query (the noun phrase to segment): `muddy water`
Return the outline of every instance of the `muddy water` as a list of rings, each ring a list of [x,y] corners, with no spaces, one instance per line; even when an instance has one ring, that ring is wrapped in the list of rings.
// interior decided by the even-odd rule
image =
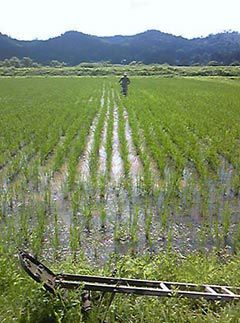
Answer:
[[[51,190],[53,198],[53,200],[57,200],[62,197],[62,194],[64,190],[64,186],[67,180],[68,174],[68,170],[67,163],[64,163],[60,170],[54,174],[53,178],[51,182]]]
[[[106,173],[106,161],[107,157],[106,146],[107,132],[107,128],[109,116],[109,107],[110,103],[108,98],[108,106],[105,120],[103,130],[101,143],[99,151],[99,175],[102,175]]]
[[[120,155],[120,144],[118,134],[118,109],[116,103],[114,107],[114,113],[113,111],[114,116],[113,127],[113,138],[112,157],[112,172],[111,170],[112,176],[112,180],[115,185],[119,184],[120,181],[123,176],[123,163],[122,159]]]
[[[180,196],[178,202],[167,200],[167,191],[172,179],[173,168],[166,166],[164,173],[164,183],[155,195],[149,196],[143,196],[136,189],[130,196],[123,186],[121,180],[123,176],[123,164],[120,154],[120,145],[118,135],[118,112],[116,103],[114,109],[113,152],[112,170],[111,171],[112,179],[106,188],[106,195],[102,200],[97,196],[90,199],[87,191],[82,192],[76,216],[80,231],[78,252],[82,251],[92,264],[102,265],[115,252],[119,254],[136,253],[142,254],[147,253],[156,253],[168,249],[174,250],[184,255],[197,249],[206,252],[218,246],[226,247],[229,251],[233,250],[234,233],[239,222],[240,214],[240,200],[231,196],[231,188],[234,171],[232,167],[225,162],[221,165],[218,176],[215,182],[209,180],[208,191],[209,198],[207,206],[207,218],[199,214],[203,203],[193,168],[189,165],[184,169],[180,183]],[[58,252],[60,259],[65,257],[71,253],[71,236],[70,229],[74,222],[71,202],[63,197],[67,178],[67,167],[65,163],[59,172],[55,174],[51,182],[52,200],[52,213],[49,217],[49,224],[45,233],[44,248],[44,255],[49,258],[54,256],[52,241],[55,232],[53,212],[56,208],[58,216],[57,221],[59,240]],[[125,133],[129,151],[129,159],[131,167],[131,175],[135,185],[142,172],[142,166],[134,148],[127,112],[124,109],[125,127]],[[95,128],[98,120],[98,115],[92,125],[87,140],[87,146],[79,163],[82,179],[86,181],[89,175],[89,159],[93,144]],[[104,173],[106,169],[106,132],[109,115],[109,105],[102,134],[100,150],[99,173]],[[160,180],[156,165],[151,160],[151,170],[153,179],[157,186]],[[223,215],[228,204],[230,209],[230,223],[224,234],[224,220],[227,225]],[[86,205],[91,207],[90,225],[86,225],[86,217],[84,209]],[[106,214],[105,220],[101,218],[102,209]],[[188,206],[190,194],[193,200],[192,204]],[[142,148],[147,152],[147,148],[143,140]],[[104,106],[104,95],[101,100],[101,105]],[[46,180],[43,187],[47,186]],[[221,190],[215,190],[220,186]]]
[[[130,128],[127,111],[124,109],[125,129],[125,134],[127,142],[129,154],[130,170],[133,183],[134,186],[136,186],[142,174],[143,170],[139,156],[136,153],[133,142],[132,137],[132,132]]]
[[[166,211],[165,199],[166,191],[171,183],[172,173],[171,167],[166,166],[164,173],[164,186],[157,196],[141,197],[136,190],[132,196],[128,195],[121,182],[123,174],[123,164],[120,154],[118,131],[118,111],[115,103],[114,111],[113,147],[112,180],[106,188],[106,197],[102,202],[97,198],[93,200],[91,222],[90,227],[86,228],[86,219],[82,208],[85,202],[81,200],[78,215],[79,224],[81,228],[80,241],[81,249],[92,264],[102,264],[115,252],[120,254],[133,253],[156,253],[162,250],[171,249],[184,254],[197,250],[201,250],[207,252],[220,244],[230,249],[232,248],[232,240],[234,225],[239,215],[237,208],[233,210],[234,214],[231,218],[231,224],[224,240],[219,241],[212,238],[216,235],[215,220],[214,214],[207,219],[201,216],[199,211],[202,203],[201,195],[194,181],[194,171],[189,165],[184,169],[180,183],[180,189],[182,193],[179,206],[168,203]],[[58,205],[59,215],[59,225],[65,228],[60,231],[62,252],[69,252],[70,228],[72,221],[72,214],[71,207],[62,200],[62,205]],[[132,178],[137,180],[142,170],[141,162],[136,154],[132,140],[132,135],[126,111],[123,111],[126,123],[125,133],[128,144]],[[106,140],[106,131],[109,112],[108,111],[105,121],[100,150],[100,173],[106,169],[106,152],[104,148]],[[220,170],[220,178],[224,184],[230,182],[229,173],[224,166],[224,170]],[[89,154],[93,141],[95,127],[92,127],[88,139],[88,151],[85,155],[89,160]],[[156,165],[151,160],[151,170],[155,183],[159,183],[159,175]],[[187,190],[193,184],[193,198],[194,202],[191,207],[186,207],[189,194]],[[222,233],[223,219],[220,215],[217,226]],[[223,214],[224,201],[218,206],[218,213]],[[106,215],[103,226],[101,216],[101,210],[102,206]],[[142,149],[148,150],[143,141]]]
[[[220,221],[218,227],[220,233],[219,238],[213,238],[216,234],[214,225],[199,216],[193,217],[189,214],[189,216],[183,216],[174,210],[169,214],[165,223],[159,210],[154,206],[148,206],[147,211],[143,200],[140,199],[132,208],[130,204],[126,199],[126,195],[120,194],[116,199],[116,195],[113,191],[109,201],[106,210],[108,217],[104,230],[101,227],[98,214],[93,215],[93,221],[94,225],[89,232],[82,232],[81,237],[81,248],[88,259],[94,264],[102,264],[109,258],[112,253],[117,252],[118,254],[137,253],[141,254],[148,253],[157,253],[167,249],[174,250],[184,255],[197,250],[208,252],[219,246],[226,248],[231,252],[233,240],[234,224],[230,225],[227,236],[223,240],[222,233],[222,224]],[[148,236],[146,232],[146,223],[148,215],[152,217]],[[137,217],[136,226],[131,220],[135,217]]]

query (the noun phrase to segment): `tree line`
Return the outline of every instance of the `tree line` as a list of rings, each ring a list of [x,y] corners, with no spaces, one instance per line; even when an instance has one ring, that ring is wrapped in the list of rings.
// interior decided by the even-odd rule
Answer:
[[[17,57],[14,56],[14,57],[0,61],[0,67],[4,67],[9,68],[7,67],[22,68],[37,68],[43,66],[43,65],[35,61],[29,57],[24,57],[21,59]],[[56,67],[63,67],[68,65],[64,62],[60,62],[57,60],[52,60],[45,66]]]

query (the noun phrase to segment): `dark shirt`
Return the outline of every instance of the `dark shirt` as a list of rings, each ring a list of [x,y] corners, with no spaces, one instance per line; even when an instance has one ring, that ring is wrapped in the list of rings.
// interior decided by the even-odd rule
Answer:
[[[130,79],[126,76],[122,76],[120,80],[119,79],[119,83],[121,83],[121,86],[125,88],[129,85],[127,84],[130,84]]]

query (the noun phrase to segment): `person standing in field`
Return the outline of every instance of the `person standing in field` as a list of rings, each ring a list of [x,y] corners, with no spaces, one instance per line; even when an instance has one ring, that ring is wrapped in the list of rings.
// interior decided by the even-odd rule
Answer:
[[[130,79],[128,78],[127,73],[124,73],[124,74],[119,81],[120,85],[121,84],[122,89],[122,93],[125,97],[127,95],[128,87],[128,86],[130,83]]]

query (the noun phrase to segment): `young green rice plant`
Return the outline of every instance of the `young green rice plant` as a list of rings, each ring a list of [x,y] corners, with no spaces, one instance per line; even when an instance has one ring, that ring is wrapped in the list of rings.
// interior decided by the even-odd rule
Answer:
[[[163,232],[165,232],[167,228],[168,224],[168,214],[169,210],[168,206],[168,202],[164,201],[164,205],[160,215],[161,221],[161,226],[163,230]]]
[[[16,222],[14,218],[11,216],[9,217],[8,217],[5,223],[5,227],[3,232],[2,237],[4,243],[3,248],[9,251],[10,253],[10,251],[15,252],[12,250],[15,250],[16,246],[16,237],[18,237],[19,230],[18,229],[16,226]],[[19,240],[20,239],[17,239],[17,243]]]
[[[94,171],[94,175],[96,171],[96,169],[95,169],[98,164],[99,150],[102,137],[103,129],[106,120],[107,110],[107,106],[105,103],[103,107],[101,107],[101,108],[97,123],[94,133],[93,145],[90,157],[90,170]]]
[[[131,220],[130,218],[130,235],[132,243],[137,243],[138,239],[138,223],[139,213],[139,209],[137,205],[134,209],[132,221]]]
[[[92,209],[93,207],[91,199],[87,199],[84,203],[83,208],[83,214],[85,221],[85,225],[86,229],[90,232],[92,227]]]
[[[0,201],[1,209],[0,207],[1,213],[1,218],[5,217],[7,213],[7,188],[3,186],[2,185],[0,192]]]
[[[135,112],[132,107],[131,105],[127,106],[127,107],[129,122],[130,126],[132,130],[132,138],[137,155],[140,157],[141,164],[143,165],[143,190],[147,192],[147,193],[151,192],[153,184],[152,181],[151,173],[150,160],[148,155],[145,150],[143,146],[143,141],[139,131],[139,126]]]
[[[41,253],[44,240],[44,236],[46,223],[46,213],[45,206],[38,205],[37,207],[36,205],[36,219],[35,217],[36,223],[33,229],[32,235],[32,239],[31,243],[32,249],[35,255],[39,255]]]
[[[68,177],[67,179],[68,191],[72,191],[75,187],[76,183],[75,179],[77,174],[77,166],[79,162],[79,157],[83,154],[86,143],[87,135],[88,133],[94,118],[96,114],[96,104],[95,99],[93,102],[89,103],[85,103],[82,108],[82,113],[79,124],[78,125],[78,131],[76,136],[71,144],[71,147],[69,151],[68,162]]]
[[[212,230],[213,234],[214,246],[215,246],[217,251],[219,251],[221,247],[222,238],[222,234],[220,230],[220,224],[218,218],[219,217],[216,217],[213,222],[213,228]]]
[[[51,211],[51,203],[52,201],[51,188],[49,184],[45,189],[44,193],[44,197],[45,211],[46,213],[50,213]]]
[[[240,250],[240,224],[238,223],[235,228],[232,240],[233,252],[236,254],[238,254]]]
[[[105,205],[104,201],[102,201],[100,205],[100,215],[101,229],[105,230],[103,229],[105,229],[107,216]]]
[[[111,173],[112,159],[112,155],[113,137],[114,117],[113,113],[114,111],[112,102],[108,102],[109,108],[109,114],[107,127],[106,146],[106,152],[107,156],[106,165],[106,171],[107,177],[109,180]]]
[[[173,246],[173,234],[172,225],[170,225],[168,229],[167,236],[167,252],[170,253],[172,252]]]
[[[120,241],[121,236],[121,232],[120,228],[119,223],[120,222],[116,221],[114,223],[114,230],[113,234],[114,240],[115,242]]]
[[[73,262],[76,262],[77,256],[77,252],[80,246],[80,229],[75,220],[71,225],[70,228],[70,247],[72,255]]]
[[[231,210],[228,202],[226,202],[224,206],[224,208],[222,212],[222,227],[223,235],[225,243],[226,245],[228,236],[231,223]]]
[[[65,139],[63,143],[58,145],[56,149],[56,152],[53,161],[53,171],[55,172],[59,170],[63,164],[66,157],[71,147],[72,143],[77,136],[79,129],[79,124],[81,124],[82,115],[80,118],[76,118],[74,122],[72,124],[68,129],[65,135]]]
[[[130,237],[129,232],[129,224],[121,222],[118,218],[114,223],[114,234],[113,232],[114,242],[117,243],[118,243],[122,241],[128,241]]]
[[[125,121],[123,113],[123,107],[121,103],[119,101],[118,108],[118,134],[120,145],[120,151],[121,157],[123,161],[124,171],[125,178],[129,181],[130,181],[130,172],[129,153],[128,144],[126,139],[125,132]]]
[[[204,181],[201,181],[200,184],[201,203],[200,208],[200,213],[201,217],[206,218],[209,216],[209,190],[208,183]]]
[[[72,192],[70,196],[71,202],[72,213],[74,217],[76,216],[78,211],[79,211],[80,203],[80,190],[78,189],[73,192]]]
[[[205,248],[207,244],[209,228],[208,229],[208,224],[205,222],[204,221],[201,225],[201,229],[200,227],[198,234],[198,239],[199,249],[204,253]]]
[[[33,162],[33,164],[28,167],[29,173],[28,171],[28,175],[25,174],[25,175],[27,182],[31,184],[33,190],[39,190],[40,180],[40,162],[39,158],[36,158]]]
[[[103,201],[104,202],[106,197],[107,183],[107,178],[105,174],[101,174],[99,178],[99,183],[98,181],[99,189],[99,195],[100,201]]]
[[[8,207],[10,210],[11,211],[13,210],[14,200],[14,188],[10,186],[8,189],[7,198]]]
[[[151,231],[152,221],[153,217],[152,212],[151,210],[145,209],[145,236],[147,241],[151,244]]]
[[[221,187],[217,187],[215,193],[215,201],[214,205],[213,216],[214,216],[218,217],[220,214],[221,207],[222,203],[222,189]]]
[[[19,226],[20,236],[20,241],[21,239],[20,245],[26,246],[25,245],[28,243],[30,234],[29,229],[29,215],[30,215],[27,209],[23,207],[24,208],[21,208],[19,212],[20,218]]]
[[[68,200],[69,196],[69,185],[68,181],[63,181],[61,184],[61,192],[64,199],[64,200]]]
[[[60,245],[60,240],[58,219],[58,215],[56,207],[55,206],[53,215],[54,217],[54,233],[52,242],[54,250],[54,254],[56,258],[57,255],[57,252]]]
[[[238,173],[233,176],[231,185],[233,192],[235,196],[239,196],[240,192],[240,179],[239,170]]]

